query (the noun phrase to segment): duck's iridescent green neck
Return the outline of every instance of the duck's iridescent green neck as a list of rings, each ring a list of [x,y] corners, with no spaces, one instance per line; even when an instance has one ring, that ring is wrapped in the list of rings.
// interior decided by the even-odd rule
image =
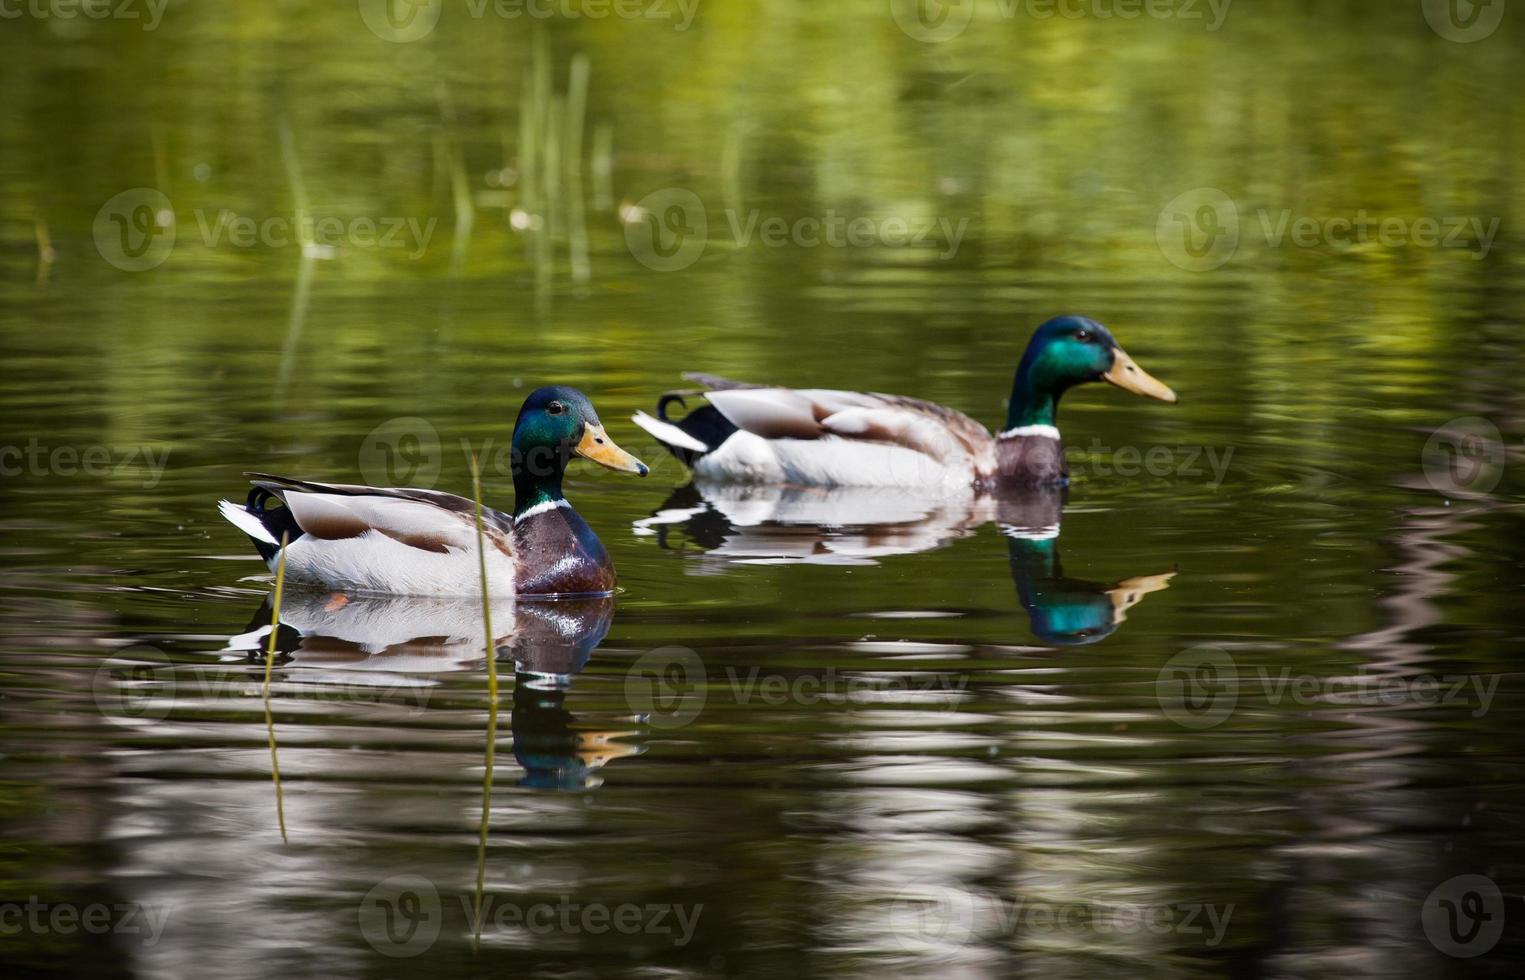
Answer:
[[[530,509],[564,500],[562,485],[568,453],[556,445],[548,433],[537,431],[544,427],[535,421],[523,422],[516,428],[513,441],[513,475],[515,494],[514,516],[518,518]]]
[[[1054,426],[1059,398],[1058,393],[1041,390],[1025,382],[1020,372],[1012,390],[1009,402],[1007,419],[1004,429],[1008,431],[1022,427],[1037,425]]]
[[[1014,574],[1029,579],[1033,577],[1052,577],[1060,575],[1057,547],[1058,535],[1051,537],[1024,536],[1008,535],[1008,550],[1009,560]]]
[[[1027,348],[1016,372],[1009,402],[1006,430],[1035,425],[1055,426],[1059,399],[1067,389],[1094,376],[1093,352],[1084,345],[1062,341],[1037,340]]]
[[[548,504],[553,504],[564,500],[562,489],[562,473],[558,472],[553,475],[531,475],[521,467],[516,467],[514,475],[515,500],[513,514],[517,518],[533,508]]]

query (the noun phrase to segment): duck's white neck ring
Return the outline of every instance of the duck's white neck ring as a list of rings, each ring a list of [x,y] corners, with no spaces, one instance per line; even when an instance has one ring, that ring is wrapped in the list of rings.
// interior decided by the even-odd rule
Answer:
[[[544,501],[529,508],[514,517],[514,524],[521,523],[534,516],[558,508],[571,506],[563,497],[552,500]]]
[[[1020,526],[1002,523],[998,525],[1000,532],[1007,537],[1021,540],[1034,541],[1046,541],[1058,538],[1060,533],[1060,526],[1057,524],[1038,527]]]
[[[1036,424],[1013,428],[1002,432],[997,436],[997,440],[1031,437],[1039,437],[1057,440],[1061,438],[1059,430],[1055,426],[1043,424]]]

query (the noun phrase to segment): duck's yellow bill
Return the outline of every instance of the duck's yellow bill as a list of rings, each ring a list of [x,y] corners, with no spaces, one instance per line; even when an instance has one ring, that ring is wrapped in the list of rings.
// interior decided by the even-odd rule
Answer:
[[[1129,578],[1118,583],[1106,592],[1113,607],[1113,624],[1117,625],[1126,620],[1126,611],[1141,601],[1148,594],[1167,589],[1176,572],[1172,571],[1167,573]]]
[[[576,454],[613,470],[645,476],[649,471],[648,467],[638,459],[616,445],[606,433],[602,425],[585,425],[584,434],[575,448]]]
[[[1105,380],[1129,392],[1174,404],[1178,399],[1173,390],[1140,368],[1122,348],[1118,347],[1114,349],[1114,365],[1102,375]]]

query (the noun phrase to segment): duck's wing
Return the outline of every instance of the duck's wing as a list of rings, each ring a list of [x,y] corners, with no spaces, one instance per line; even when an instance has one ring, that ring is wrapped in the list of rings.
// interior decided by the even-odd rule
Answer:
[[[733,426],[764,438],[820,439],[828,436],[901,445],[946,463],[965,458],[980,459],[992,451],[993,437],[987,428],[959,411],[925,400],[895,395],[823,389],[799,389],[754,385],[703,374],[690,374],[684,376],[705,386],[704,396]]]
[[[475,503],[470,499],[443,492],[418,488],[385,488],[346,484],[332,484],[288,478],[264,473],[247,473],[255,488],[243,512],[255,518],[276,544],[283,533],[291,540],[303,534],[326,540],[352,539],[373,531],[413,548],[435,553],[475,548]],[[495,510],[483,508],[483,531],[486,542],[506,554],[512,554],[512,517]],[[271,497],[280,501],[285,508],[269,507]]]

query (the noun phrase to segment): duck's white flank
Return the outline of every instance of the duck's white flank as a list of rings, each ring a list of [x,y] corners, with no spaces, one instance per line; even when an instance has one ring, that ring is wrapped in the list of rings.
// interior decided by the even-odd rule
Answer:
[[[468,597],[481,596],[481,580],[471,525],[461,520],[452,541],[443,552],[414,547],[374,529],[347,538],[323,539],[306,533],[284,548],[287,580],[342,591],[396,595]],[[429,505],[411,501],[329,497],[318,504],[374,509],[394,517],[439,519],[439,513],[428,514]],[[493,596],[512,596],[515,591],[516,570],[512,558],[494,546],[486,549],[488,588]],[[279,544],[254,515],[226,500],[218,502],[223,516],[253,538],[272,544]],[[313,495],[291,493],[286,497],[295,514],[314,506]],[[279,551],[267,563],[273,571],[282,559]],[[385,526],[403,526],[394,520]]]
[[[766,439],[743,430],[730,435],[719,449],[695,461],[695,476],[720,482],[790,484],[810,486],[903,487],[939,488],[948,493],[968,488],[970,471],[957,465],[948,465],[921,452],[897,445],[830,436],[819,439]]]
[[[1062,436],[1056,426],[1042,424],[1037,424],[1013,428],[999,433],[996,439],[1001,440],[1028,437],[1039,437],[1060,440]]]
[[[518,515],[514,519],[515,525],[535,515],[559,508],[570,507],[568,502],[564,498],[542,502],[535,505]]]
[[[660,442],[678,448],[701,453],[709,451],[710,447],[673,424],[660,420],[643,412],[638,412],[631,418],[635,423],[650,434]]]
[[[353,537],[332,540],[303,535],[285,549],[287,580],[339,590],[391,595],[469,597],[482,595],[476,549],[449,548],[442,553],[409,546],[373,529]],[[511,558],[490,545],[486,550],[488,589],[492,596],[514,595],[516,569]],[[279,553],[271,562],[272,569],[279,560]]]

